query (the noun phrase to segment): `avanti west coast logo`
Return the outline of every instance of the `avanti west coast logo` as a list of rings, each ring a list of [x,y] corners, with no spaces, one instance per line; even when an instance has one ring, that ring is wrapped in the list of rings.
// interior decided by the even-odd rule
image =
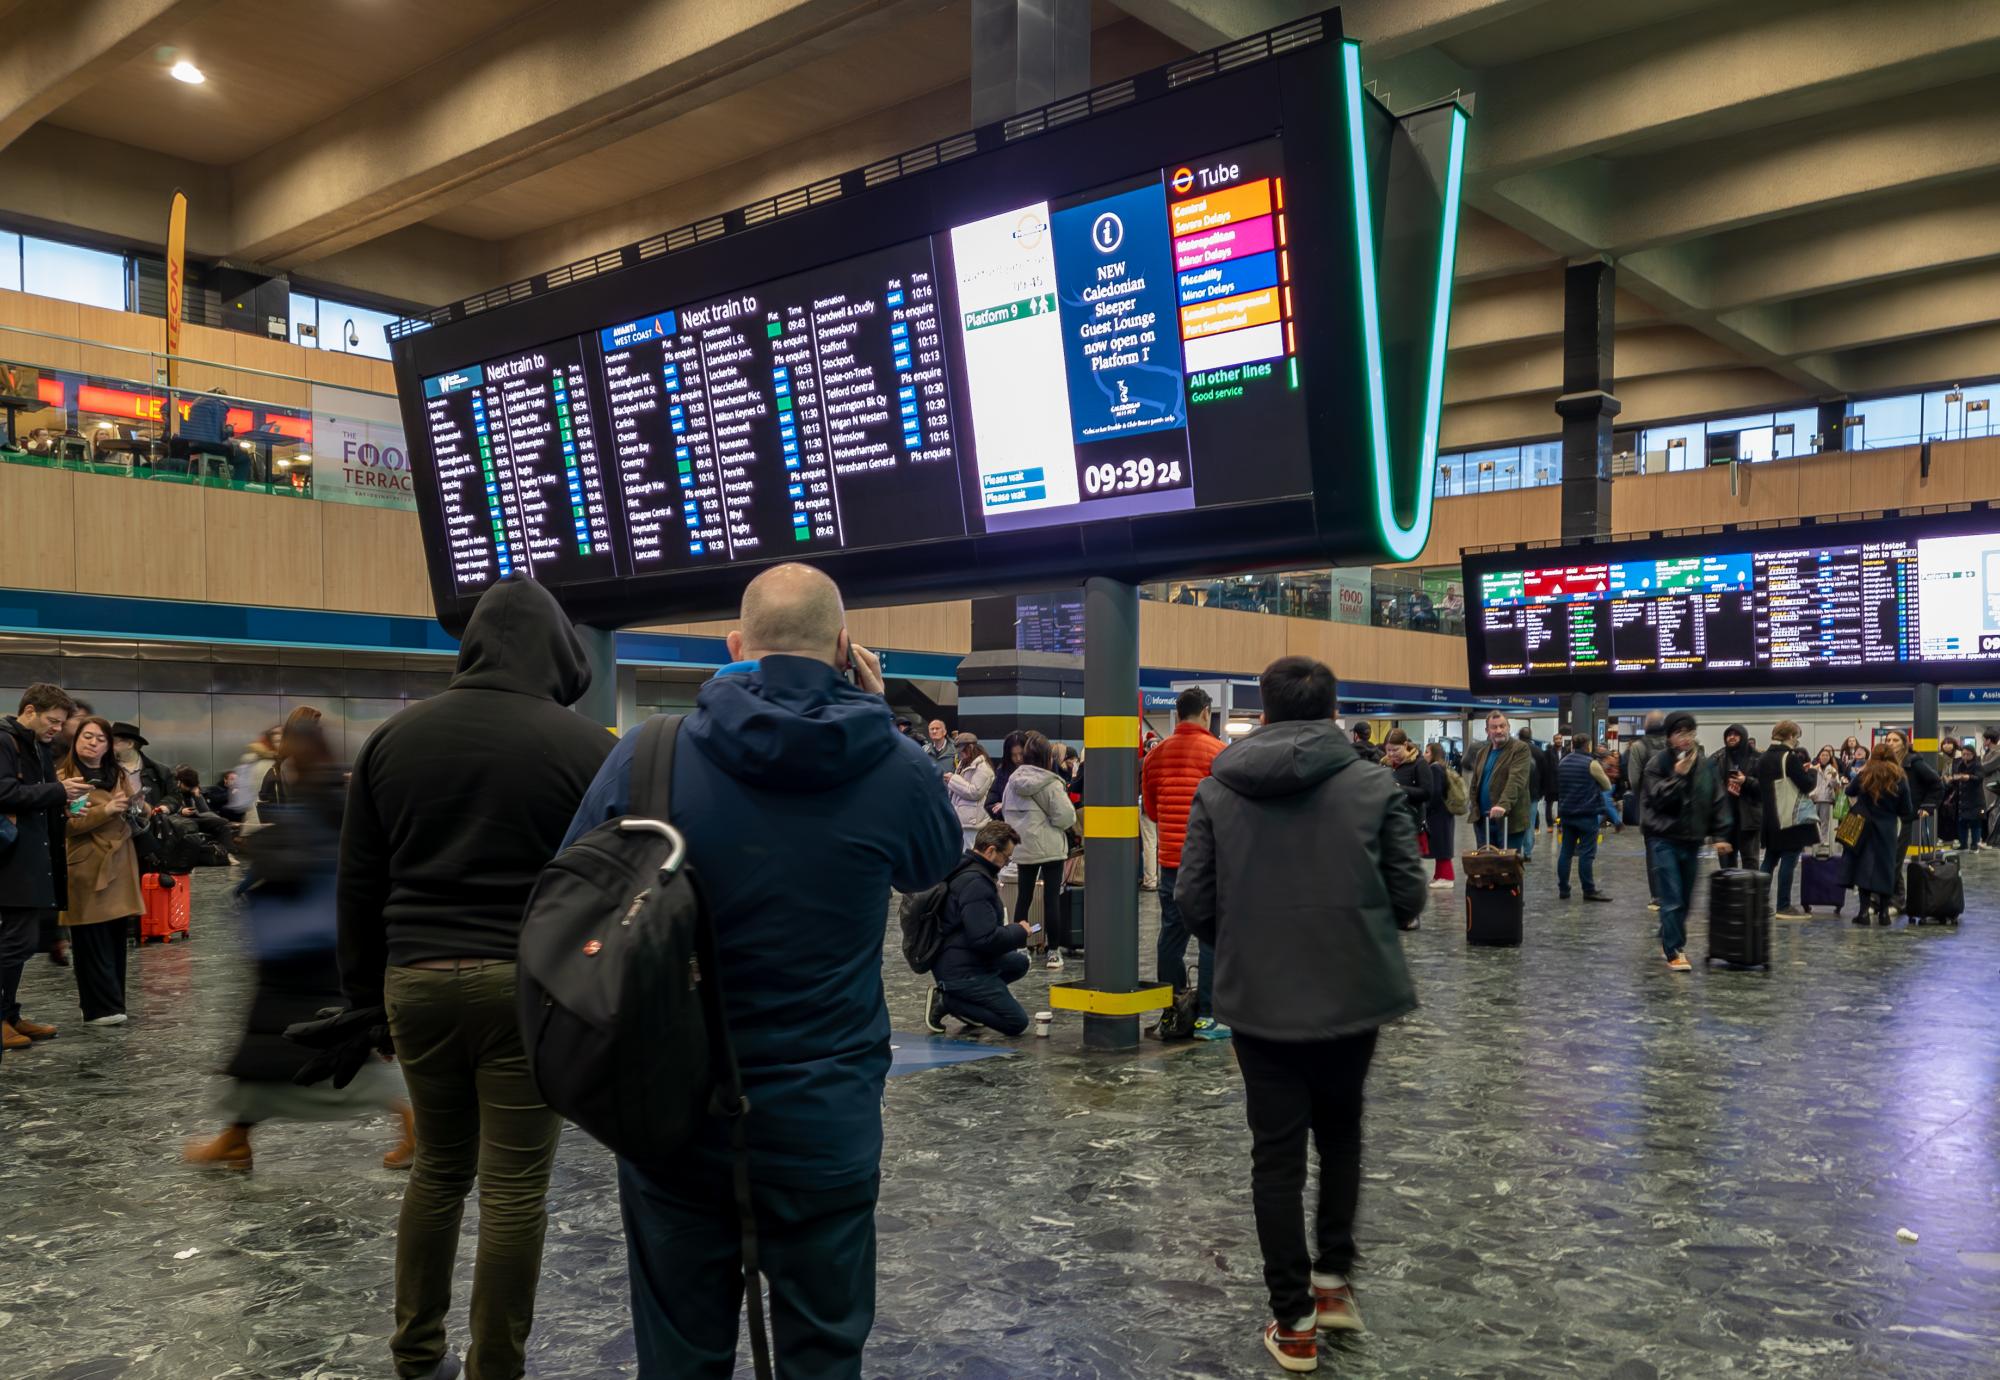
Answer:
[[[1400,561],[1414,559],[1424,549],[1430,532],[1468,115],[1457,104],[1438,114],[1449,120],[1434,274],[1425,276],[1422,301],[1389,303],[1396,313],[1388,341],[1383,337],[1386,285],[1380,276],[1376,228],[1378,217],[1371,174],[1358,43],[1344,42],[1342,60],[1343,103],[1358,288],[1362,408],[1367,421],[1366,453],[1372,469],[1376,524],[1383,549]],[[1401,340],[1394,329],[1409,318]]]

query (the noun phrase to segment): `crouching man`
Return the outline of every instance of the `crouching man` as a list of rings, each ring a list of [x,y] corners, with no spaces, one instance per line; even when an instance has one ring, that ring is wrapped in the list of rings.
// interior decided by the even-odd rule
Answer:
[[[943,1018],[950,1014],[969,1027],[984,1026],[1008,1036],[1018,1036],[1027,1029],[1028,1016],[1008,987],[1026,975],[1030,964],[1024,951],[1034,932],[1026,922],[1008,923],[997,884],[998,873],[1008,864],[1020,836],[1006,821],[992,820],[978,828],[973,845],[948,878],[941,948],[932,969],[936,984],[929,997],[926,1024],[933,1033],[944,1033]]]

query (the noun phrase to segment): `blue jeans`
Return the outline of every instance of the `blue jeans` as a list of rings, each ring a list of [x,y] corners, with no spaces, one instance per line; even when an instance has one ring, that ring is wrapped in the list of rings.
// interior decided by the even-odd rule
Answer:
[[[1566,896],[1570,889],[1570,872],[1572,856],[1576,859],[1578,873],[1586,894],[1594,894],[1597,890],[1594,877],[1594,864],[1599,844],[1597,822],[1591,819],[1580,827],[1564,820],[1561,826],[1561,842],[1556,866],[1559,893]]]
[[[619,1166],[620,1203],[626,1238],[639,1380],[728,1380],[735,1372],[743,1289],[739,1228],[729,1172],[692,1162],[686,1172],[657,1178],[621,1159]],[[876,1277],[875,1211],[880,1173],[852,1184],[812,1189],[753,1184],[761,1270],[769,1287],[769,1325],[779,1380],[860,1380],[862,1352],[874,1320]]]
[[[1652,864],[1659,910],[1659,937],[1664,954],[1670,958],[1683,951],[1687,942],[1686,919],[1697,876],[1701,845],[1658,837],[1647,839],[1648,854]]]
[[[1799,850],[1778,854],[1767,854],[1762,861],[1761,869],[1765,874],[1777,873],[1775,910],[1786,911],[1791,910],[1795,869],[1800,856]]]
[[[1605,789],[1602,793],[1603,811],[1602,823],[1616,825],[1622,823],[1622,818],[1612,792]]]
[[[1978,847],[1984,839],[1984,822],[1982,817],[1974,816],[1970,817],[1960,816],[1958,841],[1961,848],[1970,850]]]
[[[1001,955],[993,972],[937,982],[945,1012],[962,1020],[990,1028],[1004,1035],[1018,1036],[1026,1030],[1030,1018],[1009,989],[1009,985],[1025,976],[1029,968],[1027,954],[1017,950]]]
[[[1187,988],[1188,976],[1185,961],[1187,944],[1193,936],[1183,923],[1175,899],[1175,890],[1178,868],[1161,867],[1157,894],[1162,916],[1156,956],[1156,981],[1178,991]],[[1214,947],[1210,944],[1197,941],[1198,949],[1196,989],[1196,1018],[1211,1016]]]

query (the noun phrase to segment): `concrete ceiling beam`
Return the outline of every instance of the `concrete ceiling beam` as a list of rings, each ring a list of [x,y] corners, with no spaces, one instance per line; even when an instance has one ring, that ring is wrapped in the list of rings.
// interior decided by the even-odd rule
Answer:
[[[1723,311],[1820,294],[1942,268],[1968,266],[2000,259],[2000,180],[1989,178],[1932,187],[1920,198],[1887,198],[1878,202],[1844,205],[1698,240],[1661,246],[1622,256],[1620,262],[1673,290],[1679,297],[1704,310]]]
[[[220,0],[29,0],[25,3],[0,4],[0,16],[6,16],[7,42],[0,45],[0,148],[4,148],[32,126],[95,86],[136,55],[170,40],[174,28],[215,5]]]
[[[765,81],[878,31],[885,40],[917,0],[734,0],[726,6],[699,0],[578,0],[556,21],[547,9],[534,10],[448,58],[404,78],[324,124],[265,150],[232,170],[237,255],[281,266],[329,256],[754,83]]]
[[[1379,61],[1450,39],[1551,2],[1547,0],[1349,0],[1340,6],[1344,33],[1366,45],[1364,63]],[[1112,0],[1118,8],[1185,46],[1199,52],[1325,9],[1324,0]]]
[[[1907,0],[1888,6],[1876,0],[1763,0],[1716,11],[1694,24],[1678,17],[1642,30],[1614,35],[1486,73],[1480,82],[1480,99],[1490,120],[1486,137],[1468,149],[1469,174],[1476,180],[1507,176],[1645,142],[1689,143],[1819,116],[1867,101],[1880,101],[1991,73],[2000,67],[2000,7],[1982,0]]]

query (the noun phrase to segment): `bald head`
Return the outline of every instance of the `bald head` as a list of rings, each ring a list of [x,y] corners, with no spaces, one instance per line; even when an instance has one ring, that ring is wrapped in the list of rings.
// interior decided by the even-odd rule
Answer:
[[[742,598],[740,629],[728,635],[730,655],[737,660],[749,660],[772,654],[804,656],[838,665],[844,613],[839,590],[830,577],[807,565],[787,562],[764,571],[749,583]]]

